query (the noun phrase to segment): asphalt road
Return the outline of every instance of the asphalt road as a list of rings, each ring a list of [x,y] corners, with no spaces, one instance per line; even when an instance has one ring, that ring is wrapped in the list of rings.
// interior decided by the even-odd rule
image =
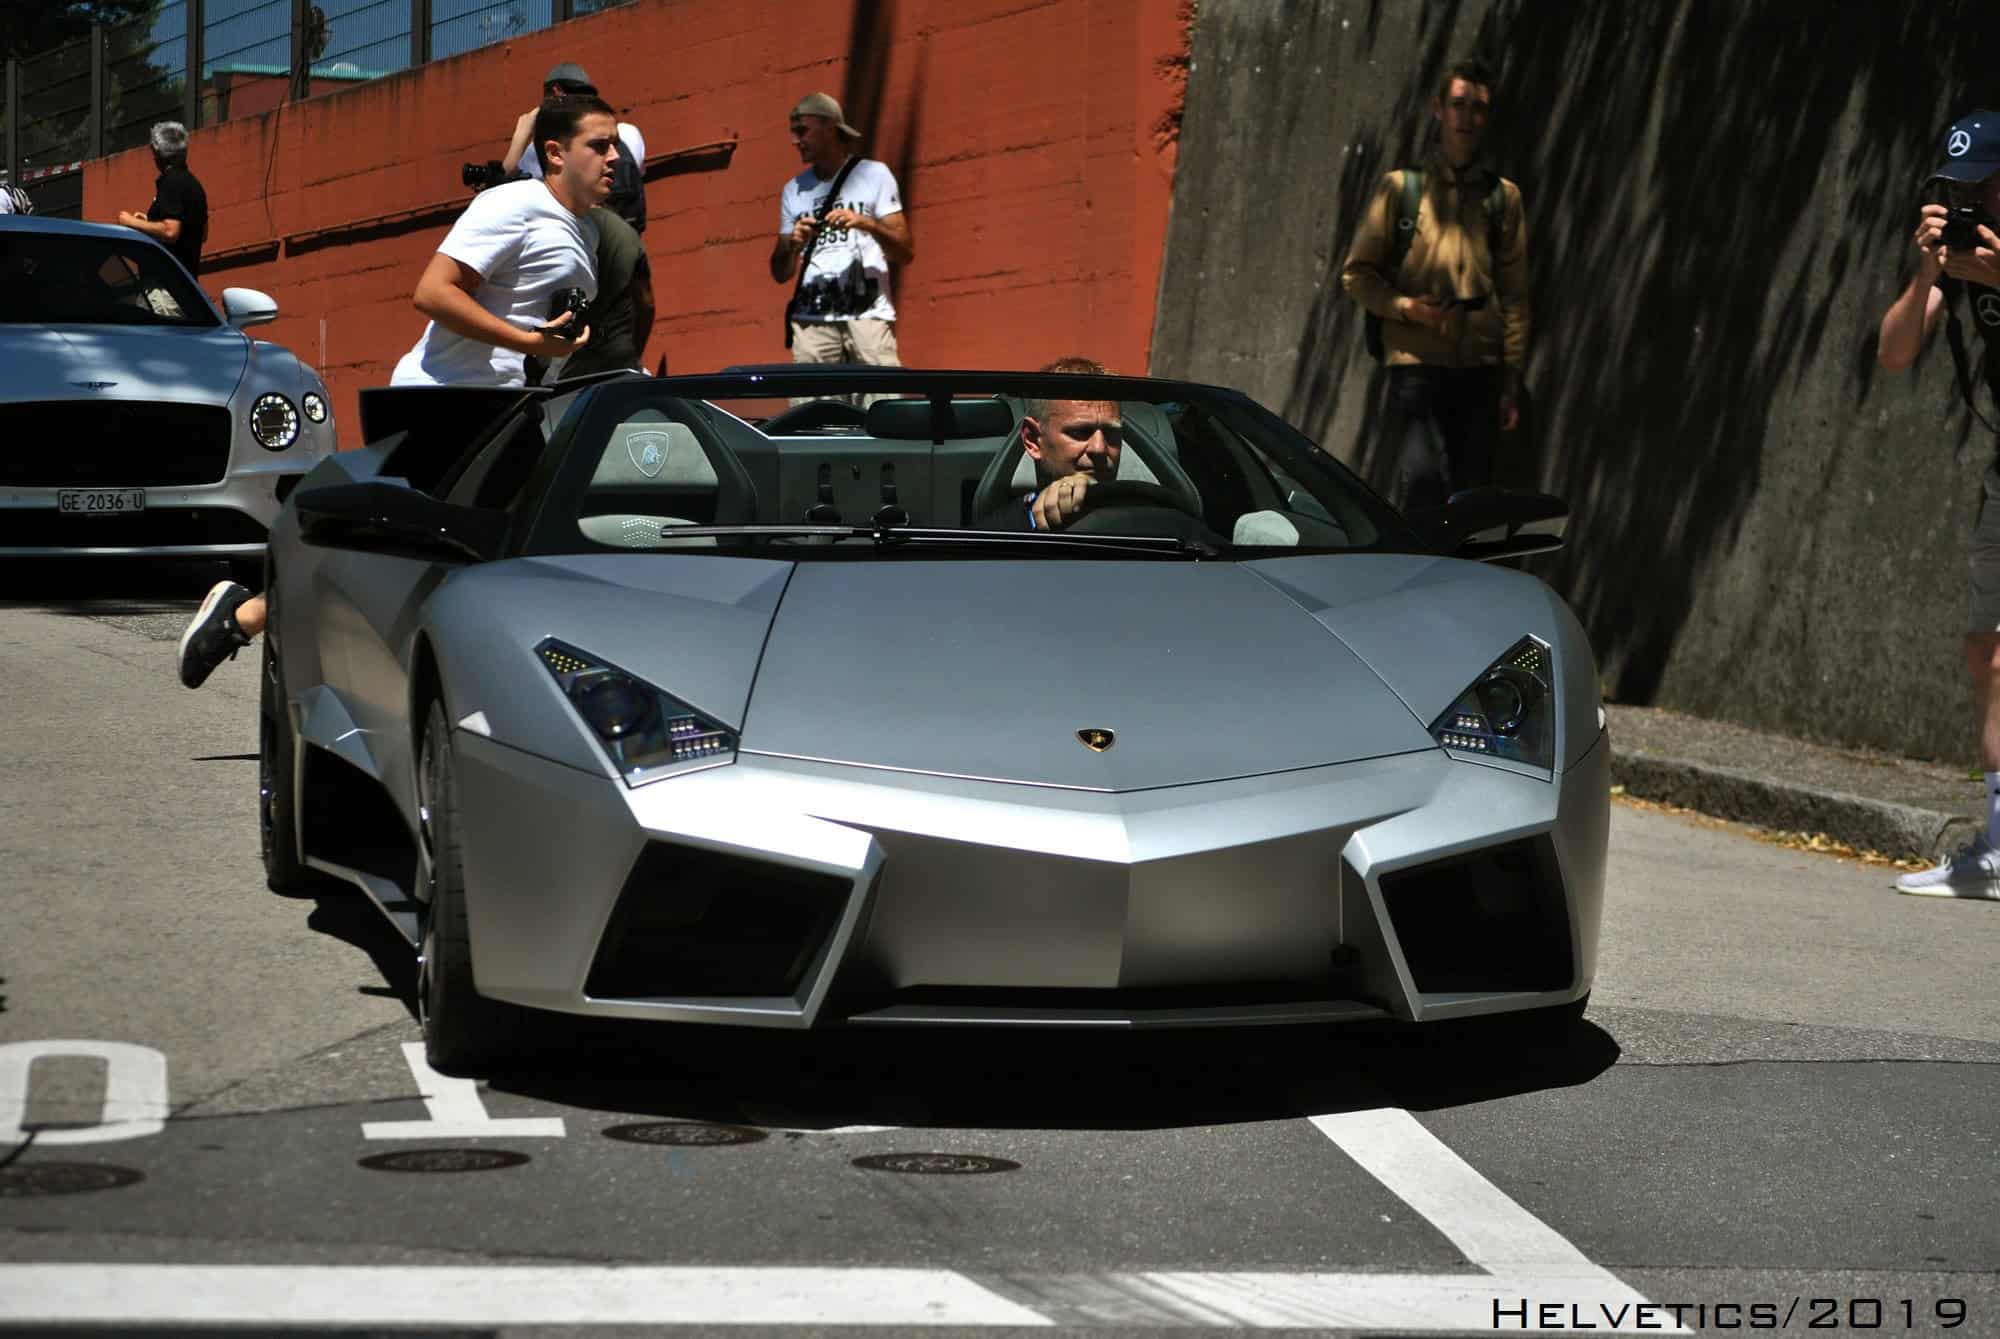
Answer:
[[[1779,1328],[2000,1335],[2000,905],[1895,898],[1881,869],[1775,847],[1731,828],[1632,808],[1616,809],[1600,972],[1588,1020],[1565,1051],[1527,1054],[1370,1028],[1132,1036],[786,1037],[620,1027],[572,1035],[543,1074],[476,1086],[425,1070],[410,1009],[408,952],[356,893],[284,898],[265,891],[256,852],[255,657],[239,657],[196,694],[173,681],[173,644],[207,572],[11,567],[0,572],[0,1320],[40,1333],[109,1333],[152,1322],[177,1335],[293,1327],[436,1334],[566,1333],[622,1326],[988,1334],[1056,1325],[1109,1333],[1284,1327],[1376,1336],[1560,1329]]]

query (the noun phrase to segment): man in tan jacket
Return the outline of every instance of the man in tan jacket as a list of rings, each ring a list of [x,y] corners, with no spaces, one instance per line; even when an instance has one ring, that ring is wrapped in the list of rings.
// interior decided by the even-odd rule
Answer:
[[[1382,355],[1388,366],[1388,421],[1399,463],[1394,502],[1406,509],[1437,505],[1458,490],[1490,483],[1500,433],[1517,427],[1521,370],[1529,333],[1527,240],[1521,195],[1517,184],[1502,177],[1480,156],[1492,108],[1492,72],[1480,61],[1466,59],[1448,69],[1431,103],[1438,143],[1421,168],[1385,173],[1363,219],[1341,274],[1346,293],[1381,322]]]

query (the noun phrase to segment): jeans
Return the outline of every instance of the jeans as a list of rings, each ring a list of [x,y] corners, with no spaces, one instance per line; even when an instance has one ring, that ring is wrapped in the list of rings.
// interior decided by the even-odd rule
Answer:
[[[1402,510],[1442,505],[1454,491],[1491,484],[1499,432],[1498,407],[1503,377],[1498,367],[1458,368],[1400,365],[1388,368],[1388,424],[1398,463],[1394,502]]]

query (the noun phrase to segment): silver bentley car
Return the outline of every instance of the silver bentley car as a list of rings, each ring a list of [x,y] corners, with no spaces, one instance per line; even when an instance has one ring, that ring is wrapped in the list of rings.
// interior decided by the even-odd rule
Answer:
[[[260,567],[269,528],[289,490],[336,445],[329,398],[319,376],[285,348],[242,333],[277,316],[277,304],[255,289],[227,288],[220,312],[167,248],[131,228],[0,214],[0,555],[160,555],[224,558],[246,569]]]
[[[1196,384],[1064,374],[787,368],[656,379],[626,372],[530,391],[396,389],[363,392],[366,447],[322,460],[273,526],[262,718],[263,840],[274,887],[337,875],[375,900],[417,954],[418,1003],[433,1065],[466,1071],[506,1064],[536,1013],[764,1026],[1184,1026],[1518,1015],[1521,1032],[1560,1032],[1580,1013],[1594,978],[1608,823],[1607,747],[1592,652],[1569,607],[1534,575],[1480,561],[1553,548],[1566,511],[1546,495],[1475,490],[1424,516],[1401,516],[1313,443],[1241,393]]]

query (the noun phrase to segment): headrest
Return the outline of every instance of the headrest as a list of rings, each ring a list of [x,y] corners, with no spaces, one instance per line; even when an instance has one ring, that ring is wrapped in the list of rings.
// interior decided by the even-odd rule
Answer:
[[[865,413],[865,431],[871,436],[884,439],[943,440],[1005,437],[1015,426],[1015,415],[1000,399],[956,399],[945,402],[943,415],[934,417],[929,399],[891,399],[875,401]]]
[[[654,409],[643,409],[615,428],[591,479],[591,487],[624,488],[655,486],[718,487],[718,474],[690,428]]]

